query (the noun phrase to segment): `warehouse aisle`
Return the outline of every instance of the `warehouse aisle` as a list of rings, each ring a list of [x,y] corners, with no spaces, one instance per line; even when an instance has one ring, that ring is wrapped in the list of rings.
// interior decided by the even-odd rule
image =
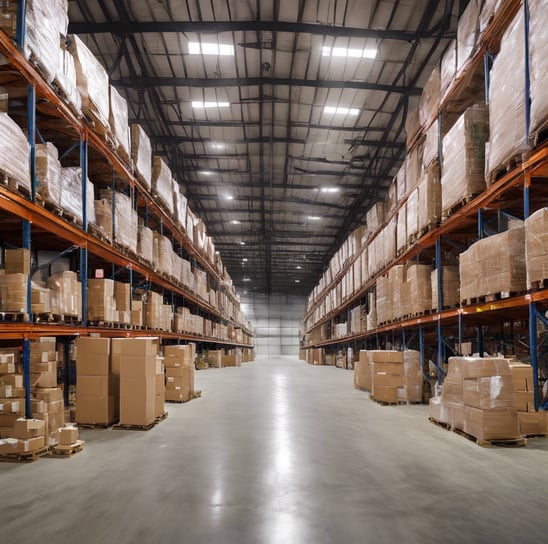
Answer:
[[[290,357],[269,360],[261,359],[238,368],[213,369],[196,373],[197,387],[203,390],[203,397],[186,405],[168,405],[169,418],[148,433],[107,430],[81,432],[87,449],[69,460],[42,459],[31,465],[0,464],[0,528],[3,542],[26,543],[34,539],[62,543],[202,543],[267,544],[374,543],[546,542],[546,490],[548,439],[532,441],[527,449],[483,449],[426,421],[426,406],[382,407],[368,400],[366,394],[352,389],[352,373],[329,367],[312,367]]]

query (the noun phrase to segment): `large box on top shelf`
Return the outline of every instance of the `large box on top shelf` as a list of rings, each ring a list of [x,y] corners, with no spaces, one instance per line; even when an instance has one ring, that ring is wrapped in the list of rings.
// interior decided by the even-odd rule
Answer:
[[[130,155],[130,131],[128,123],[128,108],[127,101],[120,94],[115,87],[109,84],[109,122],[111,135],[116,143],[116,151],[125,161],[129,161]]]
[[[29,145],[25,135],[19,126],[9,117],[7,113],[0,112],[0,132],[3,136],[0,145],[0,171],[7,175],[11,179],[16,181],[30,192],[31,188],[29,161]]]
[[[4,254],[4,266],[6,274],[23,274],[27,275],[30,274],[30,249],[19,248],[17,249],[5,249]]]
[[[152,149],[150,139],[142,127],[137,124],[131,124],[131,144],[132,158],[134,165],[136,175],[140,182],[149,190],[151,189],[152,167]]]
[[[536,286],[540,286],[544,280],[548,279],[548,208],[541,208],[525,220],[525,248],[526,276],[527,288],[530,289]]]
[[[545,33],[548,23],[548,12],[544,0],[529,0],[529,43],[530,65],[530,86],[531,108],[531,122],[530,126],[531,138],[533,145],[537,143],[535,137],[543,128],[546,132],[548,117],[548,97],[546,91],[548,84],[548,47]]]
[[[159,200],[165,210],[171,215],[173,215],[174,209],[172,175],[171,170],[161,157],[154,156],[152,160],[152,191]]]

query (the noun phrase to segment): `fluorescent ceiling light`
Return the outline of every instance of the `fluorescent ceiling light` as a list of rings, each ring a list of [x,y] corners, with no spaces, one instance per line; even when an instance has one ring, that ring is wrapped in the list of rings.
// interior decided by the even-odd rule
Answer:
[[[343,114],[358,115],[359,113],[359,109],[353,108],[339,107],[325,106],[324,109],[324,113],[331,114]]]
[[[248,258],[242,258],[242,262],[247,262],[248,260]]]
[[[241,221],[237,220],[231,220],[231,224],[241,224]]]
[[[301,269],[303,268],[299,265],[298,264],[296,268],[300,270]]]
[[[372,48],[356,49],[358,48],[328,47],[322,47],[322,56],[344,57],[357,58],[367,58],[372,59],[376,58],[377,53],[377,49]]]
[[[311,220],[319,220],[322,218],[318,216],[308,216],[308,219]]]
[[[340,189],[337,187],[322,187],[321,190],[322,193],[334,193],[339,192]]]
[[[212,146],[213,149],[224,149],[225,147],[225,145],[223,144],[213,143]]]
[[[239,244],[243,246],[244,245],[246,244],[245,241],[240,241]]]
[[[233,200],[234,198],[234,196],[232,195],[227,195],[224,197],[228,200]]]
[[[198,42],[189,42],[189,54],[219,55],[228,56],[234,56],[235,52],[233,45],[212,43]]]
[[[213,172],[208,170],[203,170],[199,172],[201,173],[201,174],[209,176],[213,174]]]
[[[245,277],[247,278],[243,278],[243,281],[246,282],[250,282],[251,280],[252,279]]]
[[[192,101],[192,107],[195,108],[203,108],[201,109],[210,108],[214,108],[229,107],[231,103],[227,102],[205,101]]]
[[[297,279],[296,278],[295,283],[300,283],[300,281],[301,280]]]

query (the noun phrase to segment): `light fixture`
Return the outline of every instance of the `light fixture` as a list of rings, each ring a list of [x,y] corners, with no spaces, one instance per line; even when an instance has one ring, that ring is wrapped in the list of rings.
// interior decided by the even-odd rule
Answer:
[[[360,49],[354,48],[332,47],[334,48],[324,46],[322,49],[322,56],[344,57],[357,58],[367,58],[372,59],[376,58],[377,53],[377,49],[372,48],[368,48]]]
[[[339,192],[340,188],[338,187],[323,187],[319,190],[323,193],[334,193]]]
[[[300,283],[300,281],[301,280],[297,279],[296,278],[295,283]]]
[[[213,175],[213,172],[208,170],[203,170],[199,172],[203,175],[209,176]]]
[[[298,265],[295,267],[299,270],[303,269],[302,268],[302,266]]]
[[[329,106],[325,106],[324,109],[324,113],[329,114],[341,114],[358,115],[359,113],[359,109],[355,108],[337,107]]]
[[[243,246],[246,245],[245,241],[240,241],[239,244]]]
[[[231,103],[227,102],[207,101],[192,101],[192,104],[191,102],[193,108],[200,108],[204,109],[207,108],[214,108],[229,107]]]
[[[225,148],[225,144],[213,143],[212,146],[213,149],[217,149],[220,150]]]
[[[250,278],[246,277],[244,277],[243,280],[245,282],[250,282],[251,280]]]
[[[248,262],[248,258],[242,258],[242,262]]]
[[[234,56],[235,50],[233,45],[201,42],[189,42],[188,47],[189,54],[219,55],[226,56]]]
[[[234,196],[229,194],[228,194],[224,196],[226,197],[225,198],[228,200],[234,200]]]
[[[230,223],[235,225],[240,224],[241,224],[241,221],[237,220],[231,220]]]
[[[321,219],[321,217],[317,216],[308,216],[308,219],[311,220],[316,221]]]

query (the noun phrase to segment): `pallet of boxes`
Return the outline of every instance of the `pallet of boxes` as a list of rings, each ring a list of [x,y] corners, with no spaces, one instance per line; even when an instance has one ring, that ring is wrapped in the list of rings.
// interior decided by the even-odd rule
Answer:
[[[449,359],[448,372],[443,384],[441,395],[430,399],[429,415],[432,422],[454,431],[474,441],[481,446],[497,445],[518,446],[526,446],[526,441],[522,436],[523,432],[520,428],[520,418],[524,430],[546,431],[546,413],[535,412],[531,404],[532,394],[524,391],[525,395],[516,394],[516,387],[528,388],[527,379],[522,380],[524,368],[517,363],[514,372],[508,359],[487,357],[453,357]],[[535,416],[518,417],[518,411],[524,413],[531,409]]]
[[[185,345],[164,346],[164,362],[166,378],[166,401],[172,403],[182,403],[187,402],[199,395],[199,392],[195,392],[194,379],[194,374],[195,344],[189,344]]]

